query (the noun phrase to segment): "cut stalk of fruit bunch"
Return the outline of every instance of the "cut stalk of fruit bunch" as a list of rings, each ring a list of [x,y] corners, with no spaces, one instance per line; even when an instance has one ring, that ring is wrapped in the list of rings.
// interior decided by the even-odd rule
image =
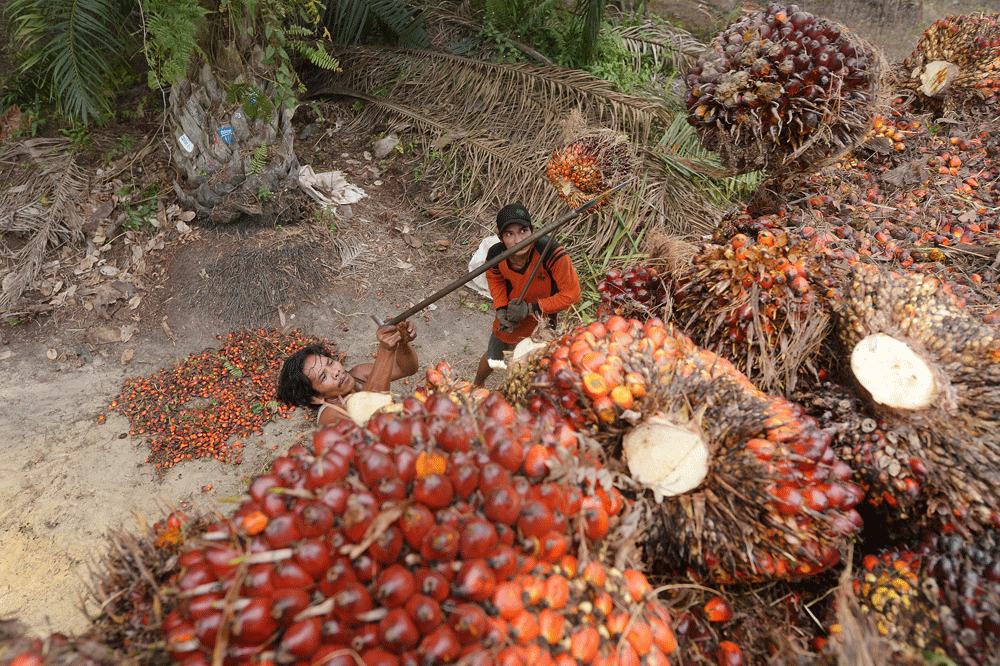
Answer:
[[[661,415],[654,415],[625,434],[622,442],[624,456],[630,473],[635,480],[649,488],[657,499],[680,495],[696,488],[703,482],[708,474],[710,455],[709,447],[701,430],[680,425]]]
[[[904,342],[883,333],[875,333],[864,338],[857,343],[851,353],[850,367],[860,384],[870,393],[873,400],[880,404],[899,409],[916,410],[923,409],[933,404],[937,391],[934,374],[928,364]]]

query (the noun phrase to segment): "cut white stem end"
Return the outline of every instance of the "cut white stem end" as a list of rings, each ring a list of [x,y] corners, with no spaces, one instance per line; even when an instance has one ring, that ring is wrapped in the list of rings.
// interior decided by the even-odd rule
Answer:
[[[851,369],[858,381],[871,395],[873,400],[881,404],[898,409],[918,410],[931,406],[937,394],[937,388],[932,371],[928,364],[903,342],[883,333],[877,333],[866,337],[857,344],[851,354]]]
[[[708,474],[709,449],[702,435],[688,427],[676,424],[662,417],[654,416],[631,430],[623,438],[624,455],[632,477],[652,490],[657,499],[683,494],[699,486]]]

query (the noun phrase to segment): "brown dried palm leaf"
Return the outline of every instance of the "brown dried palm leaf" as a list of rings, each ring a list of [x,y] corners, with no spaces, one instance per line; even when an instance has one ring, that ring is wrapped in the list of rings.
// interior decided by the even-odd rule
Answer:
[[[70,142],[64,139],[35,138],[9,145],[0,155],[3,175],[0,179],[0,232],[29,236],[27,242],[17,249],[11,248],[5,235],[1,247],[10,267],[0,288],[0,311],[4,311],[19,298],[36,275],[48,248],[82,238],[82,220],[76,211],[76,202],[86,195],[89,181],[84,171],[76,165]]]
[[[377,123],[395,124],[401,121],[415,127],[427,137],[427,160],[437,167],[434,184],[454,192],[454,204],[466,209],[467,216],[490,218],[495,210],[516,199],[526,204],[539,222],[553,219],[567,210],[545,178],[545,167],[554,149],[568,143],[567,125],[576,125],[582,118],[582,129],[606,129],[629,137],[637,162],[635,185],[617,195],[615,203],[565,229],[573,244],[580,243],[594,256],[606,251],[608,242],[626,242],[618,227],[623,224],[633,239],[640,236],[647,226],[658,225],[685,231],[713,229],[722,213],[686,174],[678,171],[667,149],[657,145],[658,139],[671,124],[675,115],[658,100],[630,96],[617,91],[612,84],[580,71],[556,67],[488,63],[441,52],[361,49],[338,53],[343,72],[324,75],[313,84],[314,95],[349,95],[371,103],[355,122],[368,128]],[[687,169],[699,169],[698,162],[691,162]]]

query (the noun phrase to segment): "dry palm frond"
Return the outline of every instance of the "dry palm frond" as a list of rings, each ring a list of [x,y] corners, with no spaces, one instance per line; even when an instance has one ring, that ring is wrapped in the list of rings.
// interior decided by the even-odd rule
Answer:
[[[699,56],[707,46],[685,30],[663,22],[646,21],[638,25],[617,25],[610,29],[611,34],[620,38],[628,50],[635,54],[636,61],[647,55],[652,58],[657,71],[667,68],[679,73],[683,74],[695,64]]]
[[[383,121],[393,124],[402,119],[429,137],[428,156],[435,155],[439,183],[455,189],[470,217],[492,217],[492,212],[515,199],[527,204],[535,220],[551,220],[566,210],[545,178],[545,166],[553,151],[565,143],[564,126],[576,113],[582,116],[585,126],[609,130],[628,136],[639,165],[637,183],[631,193],[619,195],[619,203],[628,203],[621,216],[628,221],[630,235],[637,236],[648,224],[671,226],[675,231],[710,230],[722,215],[719,209],[684,172],[672,167],[676,162],[657,143],[676,116],[658,100],[630,96],[617,91],[612,84],[579,71],[562,68],[490,63],[438,52],[358,49],[338,54],[344,72],[327,75],[313,85],[314,95],[345,94],[369,101],[369,108],[357,120],[367,126]],[[601,211],[566,231],[572,239],[585,227],[587,252],[600,254],[616,232],[617,219]],[[690,170],[700,166],[690,162]]]
[[[13,259],[13,270],[4,277],[0,297],[0,310],[4,310],[17,300],[35,277],[47,249],[67,241],[82,238],[82,222],[74,204],[87,193],[88,179],[83,170],[77,166],[67,140],[34,138],[11,145],[0,154],[0,166],[4,174],[0,186],[0,231],[31,235],[29,239],[18,251],[13,251],[4,244],[3,250]]]

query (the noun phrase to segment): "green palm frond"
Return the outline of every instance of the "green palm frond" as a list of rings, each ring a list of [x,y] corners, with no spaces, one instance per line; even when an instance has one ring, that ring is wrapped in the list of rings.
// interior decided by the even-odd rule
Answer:
[[[657,70],[668,68],[673,71],[684,74],[694,65],[698,57],[705,49],[706,45],[684,30],[661,21],[647,21],[637,25],[618,24],[610,28],[610,32],[622,40],[628,50],[634,54],[637,61],[645,56],[652,58]]]
[[[641,238],[646,225],[663,225],[675,232],[709,232],[721,216],[721,208],[700,191],[702,182],[672,167],[678,161],[660,145],[660,139],[675,123],[674,113],[659,101],[622,94],[607,82],[580,71],[556,67],[488,63],[439,52],[357,48],[338,55],[344,71],[326,75],[312,87],[316,94],[347,94],[369,102],[369,110],[356,121],[370,127],[374,122],[406,122],[427,138],[428,161],[438,164],[436,179],[454,192],[455,204],[467,211],[472,219],[488,219],[496,209],[513,200],[522,200],[539,220],[552,219],[567,210],[543,174],[553,149],[564,145],[584,128],[606,128],[630,137],[639,164],[636,184],[631,195],[619,194],[618,203],[629,226],[624,235],[613,218],[603,211],[580,219],[566,233],[588,253],[602,253],[608,244],[623,243],[626,237]],[[693,158],[684,165],[692,172],[721,175],[721,171]]]
[[[19,45],[18,74],[42,80],[40,89],[49,91],[52,99],[66,115],[80,119],[85,123],[109,109],[108,83],[113,70],[119,60],[116,55],[126,52],[127,33],[119,30],[132,3],[113,0],[9,0],[5,11],[10,20],[13,41]]]
[[[340,0],[328,4],[324,17],[325,26],[330,33],[332,41],[343,46],[352,46],[359,43],[374,23],[394,36],[397,45],[408,48],[427,48],[430,44],[424,27],[422,14],[419,8],[410,7],[404,0]]]

